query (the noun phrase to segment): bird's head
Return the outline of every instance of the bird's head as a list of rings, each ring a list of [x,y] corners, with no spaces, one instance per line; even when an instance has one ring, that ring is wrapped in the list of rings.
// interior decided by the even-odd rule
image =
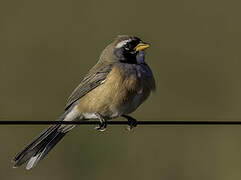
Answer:
[[[138,56],[142,55],[143,58],[144,50],[151,46],[149,44],[144,42],[139,38],[134,36],[124,35],[119,35],[110,45],[106,47],[102,54],[103,59],[104,59],[108,61],[108,57],[110,58],[111,56],[111,61],[116,61],[124,63],[138,64],[140,62]]]

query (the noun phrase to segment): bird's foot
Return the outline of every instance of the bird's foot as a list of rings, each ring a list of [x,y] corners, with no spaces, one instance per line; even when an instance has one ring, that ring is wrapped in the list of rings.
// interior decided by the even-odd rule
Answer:
[[[104,132],[106,130],[107,124],[106,122],[102,123],[104,122],[100,122],[100,124],[93,129],[97,130],[101,132]]]
[[[130,131],[135,127],[136,127],[138,123],[137,124],[137,120],[130,116],[126,115],[122,115],[122,117],[126,118],[128,121],[128,125],[126,129],[129,131]]]
[[[93,128],[101,132],[105,131],[107,126],[107,121],[98,113],[96,113],[96,115],[100,121],[100,123],[97,127]]]

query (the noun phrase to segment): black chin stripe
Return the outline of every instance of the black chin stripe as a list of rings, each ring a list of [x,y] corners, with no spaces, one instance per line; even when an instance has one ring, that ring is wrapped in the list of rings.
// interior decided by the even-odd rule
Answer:
[[[137,64],[137,61],[135,60],[120,60],[121,63],[133,64]]]

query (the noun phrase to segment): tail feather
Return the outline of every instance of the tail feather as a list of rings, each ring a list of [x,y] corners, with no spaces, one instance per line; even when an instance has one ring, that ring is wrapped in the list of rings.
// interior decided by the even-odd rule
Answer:
[[[55,126],[51,126],[44,130],[35,138],[22,150],[17,154],[16,155],[13,159],[13,161],[17,161],[25,154],[26,154],[27,151],[34,148],[35,147],[44,139],[51,134],[51,131],[52,133],[54,129],[57,128],[58,125],[53,125]]]
[[[58,128],[61,126],[59,125],[55,125],[51,126],[44,131],[36,138],[29,144],[19,153],[15,156],[13,160],[15,164],[14,163],[14,167],[18,167],[25,163],[25,162],[29,160],[26,169],[29,169],[35,166],[40,160],[44,158],[53,147],[63,138],[66,133],[64,133],[58,130]]]
[[[36,154],[32,157],[30,159],[26,167],[26,169],[31,169],[31,168],[36,166],[38,162],[44,158],[57,143],[64,137],[66,133],[62,133],[60,132],[54,136],[50,142],[46,141],[49,143],[42,145],[42,146]]]
[[[13,158],[14,166],[14,167],[18,167],[25,163],[25,162],[29,160],[28,165],[27,163],[26,169],[30,169],[33,167],[48,154],[51,149],[67,134],[75,125],[64,125],[56,124],[58,125],[53,125],[42,131],[40,135],[38,136],[21,151]],[[68,121],[78,119],[79,114],[76,110],[72,112],[73,108],[75,108],[75,104],[74,104],[60,116],[58,120],[66,120]]]

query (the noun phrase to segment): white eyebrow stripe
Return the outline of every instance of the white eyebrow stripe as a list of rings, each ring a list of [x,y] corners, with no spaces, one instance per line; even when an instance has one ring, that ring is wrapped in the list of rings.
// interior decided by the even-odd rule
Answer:
[[[120,42],[116,45],[116,48],[120,48],[124,46],[124,45],[132,40],[133,39],[127,39],[129,40],[124,40]]]

